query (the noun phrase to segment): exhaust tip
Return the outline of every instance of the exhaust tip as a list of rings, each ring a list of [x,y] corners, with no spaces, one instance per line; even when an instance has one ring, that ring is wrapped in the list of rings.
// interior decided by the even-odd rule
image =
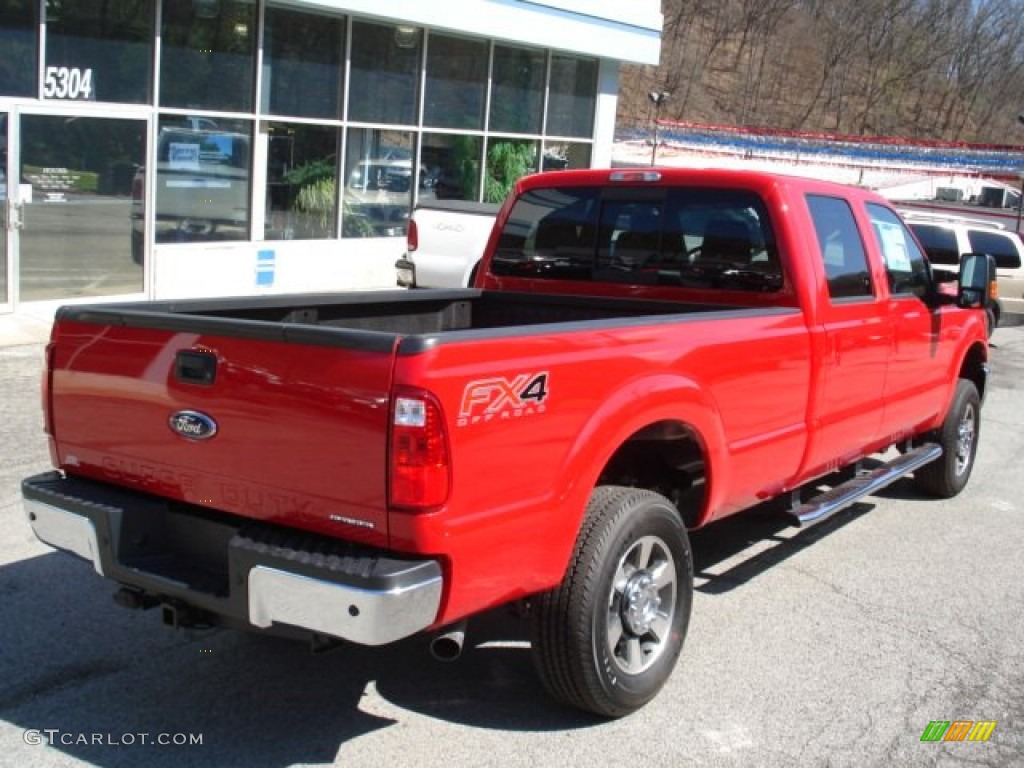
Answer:
[[[434,637],[430,644],[431,655],[437,660],[443,662],[453,662],[461,656],[465,637],[465,623],[460,623]]]

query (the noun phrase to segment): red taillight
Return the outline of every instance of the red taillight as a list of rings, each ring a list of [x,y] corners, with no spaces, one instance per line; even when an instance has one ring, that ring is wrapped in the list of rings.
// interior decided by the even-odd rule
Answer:
[[[447,502],[450,486],[450,467],[449,450],[443,415],[439,404],[428,392],[408,390],[396,393],[392,405],[391,420],[389,501],[391,506],[420,509],[435,508]]]
[[[52,382],[53,366],[56,348],[56,343],[50,342],[45,349],[45,367],[42,373],[40,390],[41,395],[45,434],[52,438],[55,434],[54,430],[52,400]]]
[[[418,247],[418,231],[415,219],[411,218],[408,220],[407,233],[407,252],[414,252]]]

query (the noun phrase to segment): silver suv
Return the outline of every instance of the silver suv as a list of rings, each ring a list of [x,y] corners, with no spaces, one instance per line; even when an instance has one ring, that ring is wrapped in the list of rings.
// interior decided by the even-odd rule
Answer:
[[[1004,313],[1024,314],[1024,244],[1016,232],[1003,228],[1000,224],[970,218],[903,210],[902,215],[919,240],[932,264],[944,268],[958,268],[960,255],[971,252],[991,254],[996,260],[999,298],[993,308],[995,325]]]

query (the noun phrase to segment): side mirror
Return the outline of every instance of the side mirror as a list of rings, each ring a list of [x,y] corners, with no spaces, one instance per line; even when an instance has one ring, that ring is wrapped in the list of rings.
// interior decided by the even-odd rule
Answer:
[[[988,308],[996,296],[996,264],[993,256],[981,253],[968,253],[961,257],[957,300],[958,306],[965,307]]]

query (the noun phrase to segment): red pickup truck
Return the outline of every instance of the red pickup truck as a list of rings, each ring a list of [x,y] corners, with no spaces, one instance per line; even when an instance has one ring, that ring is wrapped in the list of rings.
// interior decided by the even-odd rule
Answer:
[[[502,604],[525,603],[539,677],[555,698],[603,716],[622,716],[649,702],[668,678],[681,650],[691,613],[692,561],[687,532],[771,498],[784,497],[797,523],[812,522],[909,473],[926,493],[949,498],[965,487],[974,461],[988,362],[985,315],[992,265],[988,256],[966,255],[955,296],[943,290],[912,234],[885,200],[861,189],[762,173],[642,169],[546,173],[522,180],[499,213],[474,288],[66,307],[59,310],[48,349],[43,397],[54,471],[23,481],[24,506],[38,539],[85,558],[118,586],[116,601],[133,608],[158,607],[169,625],[219,624],[375,645],[425,631],[436,632],[438,654],[456,654],[467,617]]]

